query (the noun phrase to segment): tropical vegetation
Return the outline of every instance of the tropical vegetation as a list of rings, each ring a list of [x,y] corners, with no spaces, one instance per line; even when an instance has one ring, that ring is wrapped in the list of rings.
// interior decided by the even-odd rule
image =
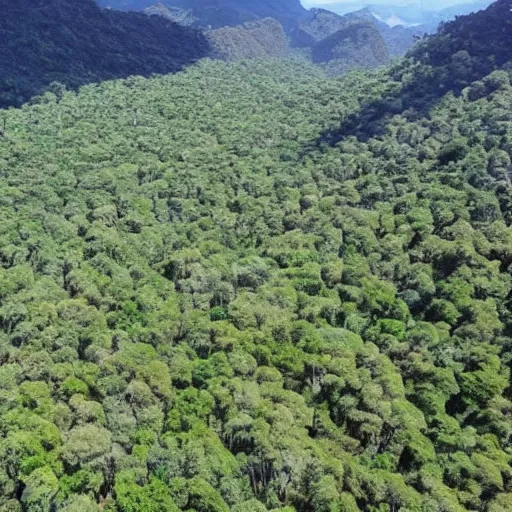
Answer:
[[[457,19],[391,68],[328,79],[322,70],[303,60],[202,61],[181,73],[151,78],[136,77],[47,92],[21,108],[1,111],[0,167],[0,512],[268,512],[509,512],[512,508],[512,214],[512,97],[511,46],[500,45],[510,23],[511,0],[500,0],[484,14]],[[475,44],[458,52],[470,30]],[[472,72],[456,75],[462,60]],[[435,88],[424,77],[437,79]]]

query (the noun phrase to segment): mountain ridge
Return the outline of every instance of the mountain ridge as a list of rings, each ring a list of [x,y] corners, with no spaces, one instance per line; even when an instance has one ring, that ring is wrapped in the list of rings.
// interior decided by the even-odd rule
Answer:
[[[0,30],[5,36],[0,44],[0,106],[17,105],[42,92],[53,82],[59,82],[70,87],[76,87],[85,83],[134,75],[175,72],[209,54],[210,49],[204,35],[194,29],[181,26],[163,18],[149,17],[141,13],[127,13],[100,9],[93,0],[81,0],[78,4],[73,0],[25,0],[21,2],[6,0],[0,7]]]
[[[242,23],[260,18],[274,18],[287,28],[294,25],[296,21],[306,14],[306,10],[298,0],[260,0],[256,2],[248,3],[243,0],[225,0],[221,3],[217,0],[174,0],[168,3],[172,6],[191,10],[197,18],[213,28],[220,28],[225,25]],[[99,6],[126,10],[142,10],[154,3],[149,0],[99,0]],[[225,23],[224,19],[238,19],[238,21]],[[232,15],[226,15],[229,11]]]

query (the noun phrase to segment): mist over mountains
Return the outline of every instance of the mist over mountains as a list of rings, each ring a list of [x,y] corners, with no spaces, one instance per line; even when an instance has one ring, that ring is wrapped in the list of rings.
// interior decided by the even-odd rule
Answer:
[[[492,0],[475,0],[471,2],[463,2],[447,6],[445,2],[434,2],[420,1],[391,3],[387,0],[373,2],[369,1],[316,3],[310,7],[327,9],[341,15],[367,8],[378,20],[385,22],[390,26],[400,26],[407,27],[422,26],[430,32],[435,31],[439,23],[449,21],[460,15],[466,15],[484,9],[490,4]]]

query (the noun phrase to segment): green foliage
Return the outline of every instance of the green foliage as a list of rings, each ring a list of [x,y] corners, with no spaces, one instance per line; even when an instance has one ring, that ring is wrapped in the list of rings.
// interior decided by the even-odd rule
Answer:
[[[126,470],[117,474],[115,488],[117,509],[121,512],[178,512],[178,509],[169,495],[168,487],[162,482],[156,479],[144,486],[137,485],[133,480],[133,475]]]
[[[281,24],[271,18],[248,22],[238,26],[233,27],[225,26],[207,33],[207,37],[213,50],[219,57],[230,60],[249,58],[280,57],[285,57],[288,52],[288,43],[286,35]]]
[[[394,81],[395,69],[333,80],[302,61],[201,62],[178,75],[108,82],[6,112],[8,131],[0,140],[0,242],[0,511],[134,512],[322,511],[464,511],[501,512],[509,510],[512,476],[510,393],[512,225],[509,174],[512,128],[508,110],[512,97],[504,70],[482,77],[459,96],[447,93],[427,115],[407,109],[408,81]],[[401,62],[412,80],[426,70],[421,63]],[[406,102],[400,107],[389,99],[397,94]],[[138,108],[138,124],[133,126],[133,106]]]

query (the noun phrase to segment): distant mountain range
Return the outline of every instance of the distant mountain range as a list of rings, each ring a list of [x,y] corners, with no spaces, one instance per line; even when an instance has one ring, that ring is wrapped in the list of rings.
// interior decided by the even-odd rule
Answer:
[[[175,72],[203,57],[211,57],[232,60],[243,58],[280,57],[299,54],[326,68],[331,73],[343,73],[354,68],[369,68],[386,64],[391,57],[405,54],[417,39],[430,32],[438,22],[485,5],[489,0],[428,12],[413,6],[392,7],[383,3],[371,5],[342,15],[335,12],[341,4],[326,4],[330,10],[318,8],[308,10],[297,0],[162,0],[159,4],[152,0],[64,0],[3,0],[0,4],[0,32],[6,36],[2,38],[0,57],[0,107],[20,104],[45,91],[55,81],[73,88],[86,83],[128,76]]]
[[[203,24],[209,25],[213,28],[217,28],[270,17],[276,19],[286,28],[290,28],[295,25],[297,20],[306,15],[307,11],[302,5],[300,0],[261,0],[249,2],[245,0],[167,0],[161,3],[165,5],[188,10]],[[100,6],[124,10],[143,10],[156,2],[152,0],[97,0]]]
[[[407,27],[401,26],[390,26],[384,22],[377,19],[368,7],[357,11],[348,13],[342,16],[325,9],[314,8],[310,10],[307,17],[300,21],[296,30],[291,33],[292,43],[297,46],[306,46],[310,44],[307,37],[311,37],[316,41],[329,37],[339,30],[345,29],[355,23],[361,23],[372,26],[374,31],[378,32],[389,56],[401,56],[414,44],[415,40],[427,31],[424,26]]]
[[[406,27],[415,27],[422,26],[429,32],[435,31],[440,23],[452,20],[458,15],[466,15],[486,8],[491,2],[491,0],[476,0],[476,1],[444,7],[438,2],[429,2],[423,1],[400,5],[383,2],[376,2],[368,3],[359,1],[346,3],[328,3],[317,5],[316,7],[326,9],[336,13],[342,15],[363,9],[369,10],[375,18],[391,27],[399,26]]]
[[[298,0],[261,0],[248,3],[240,0],[166,0],[148,6],[149,0],[98,0],[105,8],[126,9],[142,9],[147,14],[161,16],[180,24],[203,29],[217,56],[228,59],[269,56],[283,56],[297,51],[311,58],[314,62],[324,65],[329,64],[330,71],[343,72],[356,67],[373,67],[387,63],[390,55],[403,54],[413,43],[413,34],[404,29],[406,33],[405,37],[399,30],[394,31],[384,23],[380,22],[367,10],[344,16],[322,9],[306,10]]]
[[[345,70],[355,67],[372,67],[386,63],[390,56],[403,55],[413,44],[416,37],[428,32],[424,26],[391,26],[367,8],[341,16],[328,9],[305,9],[298,0],[258,1],[247,3],[240,0],[164,0],[160,3],[147,6],[152,0],[98,0],[102,6],[119,9],[143,9],[146,14],[162,16],[184,25],[199,27],[208,30],[216,48],[221,48],[220,54],[227,56],[261,55],[261,44],[257,43],[255,48],[248,48],[255,34],[265,40],[263,48],[273,39],[275,50],[269,54],[282,54],[283,43],[282,32],[272,29],[265,36],[263,27],[271,28],[268,23],[259,25],[255,33],[254,28],[248,29],[245,24],[272,17],[281,24],[292,49],[301,49],[316,62],[325,62],[326,56],[338,62],[330,69]],[[243,43],[243,48],[235,49],[237,42]],[[223,29],[221,33],[214,33],[219,28]],[[252,35],[248,41],[248,30]]]

